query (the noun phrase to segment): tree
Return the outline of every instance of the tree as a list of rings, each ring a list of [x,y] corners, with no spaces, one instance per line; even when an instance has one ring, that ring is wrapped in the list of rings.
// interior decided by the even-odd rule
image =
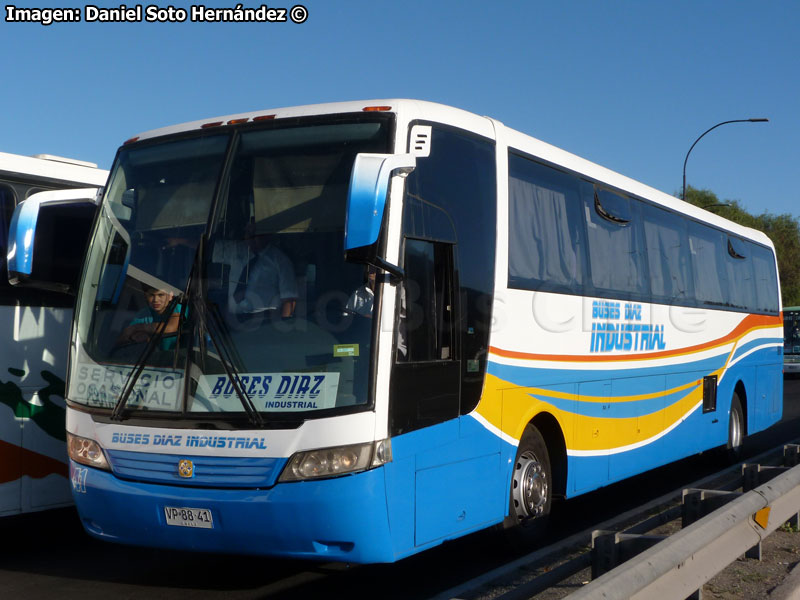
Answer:
[[[736,200],[726,200],[722,202],[711,190],[699,190],[689,186],[686,192],[686,201],[744,226],[764,232],[774,243],[777,256],[783,306],[793,306],[800,305],[800,222],[789,214],[776,215],[766,212],[757,216],[750,213]]]

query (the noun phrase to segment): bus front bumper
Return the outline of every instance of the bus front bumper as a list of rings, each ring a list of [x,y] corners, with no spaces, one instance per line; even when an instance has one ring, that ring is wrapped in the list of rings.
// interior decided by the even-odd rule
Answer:
[[[88,533],[99,539],[133,545],[197,551],[265,555],[358,563],[395,561],[388,522],[383,468],[332,479],[278,484],[269,489],[217,489],[180,487],[121,480],[109,472],[82,466],[70,460],[70,473],[74,498],[83,525]],[[211,527],[168,525],[165,508],[209,510]]]

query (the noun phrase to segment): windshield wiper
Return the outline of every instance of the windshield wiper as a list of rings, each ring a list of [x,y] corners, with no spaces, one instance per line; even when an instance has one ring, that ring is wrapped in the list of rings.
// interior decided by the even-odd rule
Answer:
[[[147,360],[150,356],[163,337],[167,327],[167,320],[157,324],[153,335],[151,335],[147,345],[135,363],[133,368],[127,377],[123,386],[120,396],[115,405],[111,413],[111,419],[122,421],[124,417],[122,413],[127,403],[136,383],[145,367]],[[172,298],[164,313],[171,316],[178,301],[178,296]]]
[[[202,234],[200,239],[193,267],[189,277],[187,292],[189,303],[195,315],[197,339],[201,345],[201,353],[205,344],[205,335],[208,335],[216,349],[220,361],[227,376],[251,423],[256,427],[260,428],[264,426],[264,420],[246,391],[244,386],[234,365],[234,352],[231,342],[226,337],[221,317],[205,303],[202,290],[202,277],[198,277],[204,263],[205,248],[207,241],[206,234]],[[192,361],[191,353],[187,352],[187,376]],[[186,386],[183,393],[188,394],[188,386]],[[208,326],[209,322],[214,324],[212,328]],[[207,320],[210,315],[211,319]]]

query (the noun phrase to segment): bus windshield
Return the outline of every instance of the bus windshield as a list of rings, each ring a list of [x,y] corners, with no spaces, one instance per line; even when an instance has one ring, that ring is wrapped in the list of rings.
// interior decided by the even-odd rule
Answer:
[[[340,118],[335,120],[272,125],[127,145],[118,154],[91,243],[76,310],[68,400],[92,408],[125,408],[126,414],[172,413],[190,420],[247,412],[268,413],[268,419],[304,419],[336,409],[359,410],[369,406],[368,382],[374,323],[371,312],[379,291],[369,267],[345,262],[343,244],[347,190],[354,157],[358,152],[388,152],[388,119]]]

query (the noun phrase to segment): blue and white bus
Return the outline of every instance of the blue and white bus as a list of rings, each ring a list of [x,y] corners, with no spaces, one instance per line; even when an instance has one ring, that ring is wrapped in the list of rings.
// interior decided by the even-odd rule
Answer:
[[[359,562],[391,562],[476,530],[496,526],[537,533],[555,498],[571,497],[718,445],[738,450],[744,437],[778,422],[782,411],[782,320],[774,246],[763,236],[483,117],[437,104],[407,100],[379,100],[283,108],[193,122],[142,134],[124,143],[116,156],[82,275],[70,349],[67,428],[73,492],[84,528],[99,539],[146,546]],[[20,221],[15,236],[38,238],[38,228]]]
[[[0,517],[71,504],[65,437],[65,413],[64,390],[67,365],[67,350],[75,289],[95,207],[96,190],[105,183],[108,172],[91,163],[49,155],[24,156],[0,152],[0,248],[3,258],[0,262],[0,339],[4,340],[0,354]],[[60,249],[50,266],[64,275],[62,285],[55,284],[45,291],[14,287],[9,284],[5,257],[9,250],[6,238],[15,208],[24,206],[59,206],[63,223],[75,236],[72,243]],[[84,202],[71,203],[68,209],[59,197],[65,189],[72,201],[83,197]]]

